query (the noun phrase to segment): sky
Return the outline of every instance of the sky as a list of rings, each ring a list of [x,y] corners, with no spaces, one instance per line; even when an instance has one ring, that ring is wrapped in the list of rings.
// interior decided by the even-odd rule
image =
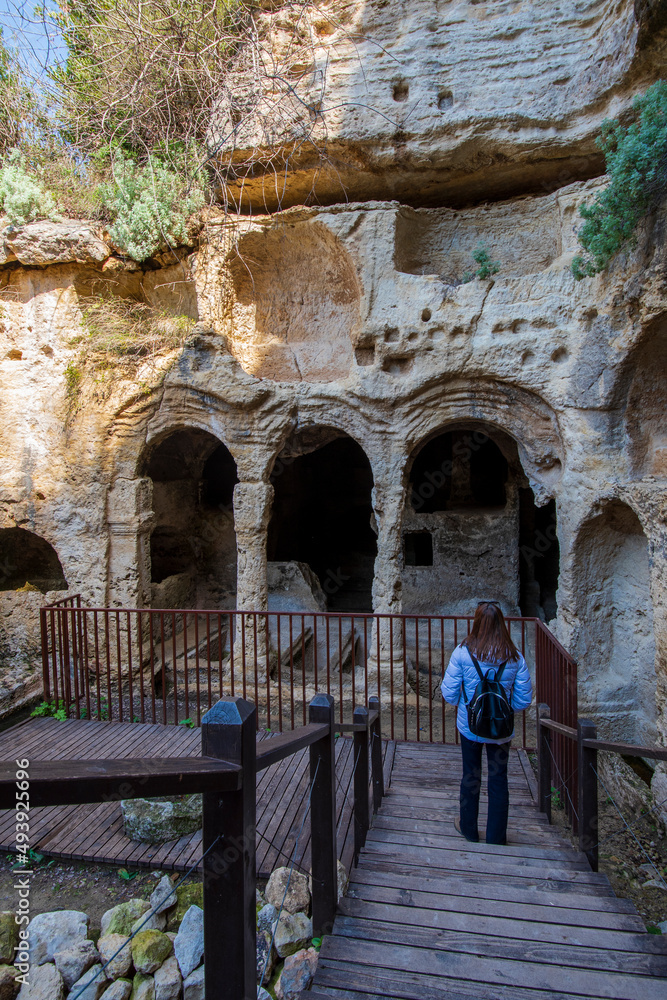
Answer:
[[[17,51],[31,75],[41,76],[45,69],[63,60],[66,54],[64,46],[57,30],[47,17],[48,12],[57,10],[58,6],[56,0],[46,0],[38,7],[35,0],[0,0],[0,24],[5,44]]]

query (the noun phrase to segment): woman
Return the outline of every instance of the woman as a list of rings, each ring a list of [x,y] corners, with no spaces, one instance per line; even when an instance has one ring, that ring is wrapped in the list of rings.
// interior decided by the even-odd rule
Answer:
[[[485,601],[477,606],[471,633],[453,652],[441,685],[443,697],[449,704],[458,705],[457,725],[461,738],[463,772],[460,793],[460,818],[454,826],[468,841],[479,842],[478,815],[482,768],[482,748],[486,744],[488,771],[488,811],[486,831],[486,843],[505,845],[509,800],[507,770],[510,744],[513,734],[503,740],[485,740],[473,734],[468,727],[467,703],[473,698],[479,679],[472,657],[477,658],[483,674],[505,663],[500,681],[514,710],[519,711],[529,706],[532,700],[532,684],[524,658],[511,640],[503,614],[497,602]]]

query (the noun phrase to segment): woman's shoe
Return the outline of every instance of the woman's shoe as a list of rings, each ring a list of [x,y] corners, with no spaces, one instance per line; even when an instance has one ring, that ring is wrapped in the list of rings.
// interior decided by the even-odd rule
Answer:
[[[479,839],[469,838],[464,835],[461,830],[460,823],[460,818],[454,818],[454,826],[459,835],[463,836],[468,842],[477,843],[479,842]]]

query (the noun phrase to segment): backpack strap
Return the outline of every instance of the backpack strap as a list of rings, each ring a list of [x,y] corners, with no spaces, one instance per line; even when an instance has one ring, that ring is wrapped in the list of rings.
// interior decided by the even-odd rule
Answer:
[[[481,681],[483,681],[485,677],[476,658],[468,648],[468,652],[474,666]]]
[[[500,681],[505,668],[507,664],[507,661],[504,661],[500,666],[500,667],[496,669],[495,678],[496,681]]]

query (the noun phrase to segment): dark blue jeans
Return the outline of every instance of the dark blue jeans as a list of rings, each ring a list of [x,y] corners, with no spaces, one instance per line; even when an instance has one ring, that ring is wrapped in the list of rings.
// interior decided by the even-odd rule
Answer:
[[[460,789],[460,820],[461,832],[467,840],[475,842],[479,841],[478,824],[479,798],[481,788],[483,747],[486,746],[488,770],[488,810],[486,832],[486,842],[490,844],[502,845],[506,844],[506,835],[509,801],[507,770],[510,743],[501,744],[483,743],[469,740],[461,734],[462,761],[463,771]]]

